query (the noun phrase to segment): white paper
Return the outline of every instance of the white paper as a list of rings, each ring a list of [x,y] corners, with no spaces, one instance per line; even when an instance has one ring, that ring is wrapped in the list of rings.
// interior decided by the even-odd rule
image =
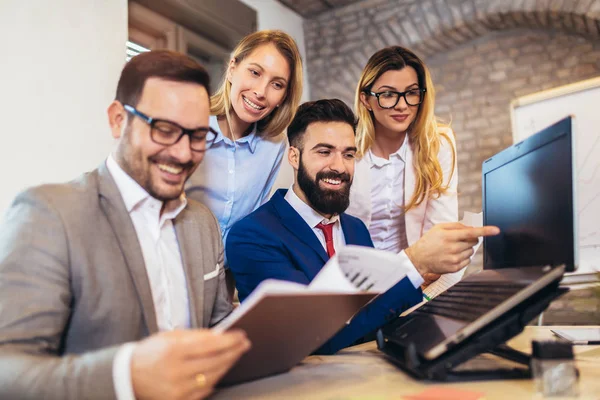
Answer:
[[[402,266],[402,258],[397,254],[368,247],[349,245],[343,247],[322,269],[309,286],[310,290],[350,292],[365,291],[376,293],[382,293],[387,291],[406,276],[406,272]]]
[[[427,299],[431,299],[442,293],[455,284],[459,282],[462,278],[466,269],[466,267],[456,272],[442,275],[439,279],[432,283],[427,288],[423,290],[424,297]],[[473,213],[465,211],[462,220],[460,221],[463,225],[475,227],[483,227],[483,217],[482,212],[478,213]],[[480,237],[477,244],[474,247],[474,252],[471,258],[475,255],[483,240],[483,237]]]
[[[340,250],[328,261],[315,277],[308,287],[311,292],[319,292],[328,291],[328,292],[353,293],[359,291],[345,276],[340,266],[339,261],[340,255],[342,250]]]
[[[304,293],[308,295],[315,293],[357,293],[365,291],[373,293],[384,293],[407,275],[402,267],[402,259],[396,254],[367,247],[349,245],[342,248],[329,260],[308,286],[292,282],[270,279],[264,281],[227,317],[213,328],[216,333],[225,331],[257,304],[266,295],[293,293]]]

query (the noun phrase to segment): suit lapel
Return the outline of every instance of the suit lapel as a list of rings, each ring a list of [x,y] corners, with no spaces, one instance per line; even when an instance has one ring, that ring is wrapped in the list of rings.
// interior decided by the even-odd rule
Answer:
[[[340,221],[342,229],[344,235],[345,243],[348,245],[365,245],[364,241],[358,235],[358,229],[351,229],[350,226],[351,224],[348,217],[344,212],[340,216]]]
[[[408,204],[414,193],[415,189],[415,173],[413,165],[413,150],[410,139],[407,144],[408,148],[405,153],[406,157],[405,164],[405,173],[404,196],[404,204]]]
[[[422,225],[424,217],[424,212],[427,202],[426,198],[420,205],[412,208],[405,213],[405,228],[408,244],[411,245],[415,243],[420,237],[422,232]],[[405,170],[404,199],[404,203],[406,206],[414,194],[416,187],[415,180],[416,180],[414,167],[413,164],[413,148],[409,139],[407,144],[408,148],[406,152]]]
[[[98,188],[100,199],[100,205],[108,219],[127,265],[135,287],[149,334],[156,333],[158,329],[152,295],[145,264],[142,252],[133,223],[129,216],[120,193],[104,162],[98,170]]]
[[[368,155],[366,155],[355,163],[355,172],[351,188],[351,202],[350,207],[345,211],[349,214],[359,218],[364,222],[366,226],[370,226],[372,216],[371,187],[371,166],[365,158]]]
[[[177,239],[181,254],[184,272],[186,277],[190,311],[190,319],[191,327],[195,328],[203,326],[203,299],[202,295],[204,292],[204,267],[202,263],[203,258],[201,253],[202,243],[201,231],[200,227],[196,225],[194,220],[187,217],[188,212],[185,208],[177,217],[174,222]]]
[[[323,261],[323,262],[327,262],[329,258],[325,250],[312,229],[284,198],[286,191],[285,189],[278,189],[272,197],[272,203],[282,222],[282,225],[287,229],[301,241],[314,250]]]

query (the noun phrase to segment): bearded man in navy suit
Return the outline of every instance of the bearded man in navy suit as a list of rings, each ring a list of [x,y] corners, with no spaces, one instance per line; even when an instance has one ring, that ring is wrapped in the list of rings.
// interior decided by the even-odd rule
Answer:
[[[336,250],[347,244],[374,247],[367,228],[359,219],[344,213],[348,206],[356,153],[355,136],[356,120],[351,110],[341,100],[333,99],[303,103],[287,131],[290,145],[288,160],[295,171],[295,181],[289,190],[278,190],[269,201],[233,226],[226,245],[226,255],[242,302],[264,279],[277,279],[309,284]],[[407,270],[406,277],[363,309],[342,329],[316,352],[320,354],[331,354],[345,347],[359,342],[390,319],[422,300],[421,285],[426,275],[455,272],[468,264],[478,237],[498,233],[495,227],[473,228],[456,223],[436,225],[412,246],[398,254],[398,267]]]

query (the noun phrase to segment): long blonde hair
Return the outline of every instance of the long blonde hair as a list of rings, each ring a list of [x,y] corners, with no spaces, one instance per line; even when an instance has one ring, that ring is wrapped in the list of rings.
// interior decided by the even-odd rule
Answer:
[[[237,65],[261,45],[274,44],[288,62],[290,69],[290,77],[283,102],[267,116],[258,122],[257,133],[264,137],[273,137],[282,133],[292,120],[299,105],[302,93],[303,70],[301,57],[296,43],[292,37],[280,30],[262,30],[248,35],[241,40],[232,53],[232,58]],[[211,115],[225,116],[230,127],[232,126],[230,114],[232,109],[231,98],[231,83],[225,73],[219,88],[211,97]]]
[[[451,136],[439,129],[444,126],[438,122],[434,114],[435,92],[429,71],[423,62],[411,51],[399,46],[392,46],[380,50],[371,56],[361,75],[355,94],[355,108],[358,118],[356,137],[358,152],[358,156],[362,157],[372,145],[375,139],[374,116],[361,101],[361,94],[371,90],[374,83],[382,74],[390,70],[400,70],[408,66],[414,68],[417,73],[419,87],[426,89],[423,101],[419,106],[417,116],[407,131],[409,141],[413,150],[414,156],[413,167],[415,171],[415,188],[413,196],[405,207],[405,211],[422,203],[427,196],[439,196],[447,191],[449,187],[450,177],[447,177],[446,184],[438,157],[442,137],[449,142],[453,157],[451,177],[455,172],[456,153]]]

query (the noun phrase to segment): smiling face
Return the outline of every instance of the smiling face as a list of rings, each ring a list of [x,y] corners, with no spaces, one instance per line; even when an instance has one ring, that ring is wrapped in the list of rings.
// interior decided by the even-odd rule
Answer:
[[[380,107],[376,97],[361,93],[361,101],[368,109],[372,110],[376,132],[380,132],[384,130],[389,132],[400,133],[406,132],[417,116],[419,106],[409,106],[402,96],[394,108],[388,109]],[[389,90],[399,92],[403,92],[419,88],[417,73],[413,67],[407,66],[399,70],[389,70],[382,74],[372,85],[371,91],[375,93],[385,92]]]
[[[237,63],[232,59],[228,72],[228,78],[231,83],[231,91],[230,96],[233,109],[240,120],[249,124],[259,121],[267,116],[279,105],[284,101],[289,83],[291,70],[288,62],[274,44],[266,44],[258,47],[242,60]]]
[[[352,126],[344,122],[316,122],[309,124],[303,136],[302,150],[290,146],[289,160],[296,172],[296,183],[300,190],[299,197],[322,215],[329,216],[342,213],[349,206],[349,194],[354,172],[354,167],[356,150],[354,132]]]
[[[185,182],[198,166],[204,156],[203,152],[192,151],[190,147],[189,136],[185,135],[175,144],[168,146],[157,144],[151,138],[151,128],[145,121],[125,112],[121,103],[115,100],[109,108],[109,117],[113,134],[119,141],[115,154],[116,160],[125,172],[129,175],[153,197],[162,201],[167,201],[179,198],[183,190]],[[135,108],[147,116],[157,119],[167,120],[189,129],[208,127],[209,115],[209,98],[205,87],[198,84],[169,81],[157,78],[149,78],[146,82],[140,99]]]

